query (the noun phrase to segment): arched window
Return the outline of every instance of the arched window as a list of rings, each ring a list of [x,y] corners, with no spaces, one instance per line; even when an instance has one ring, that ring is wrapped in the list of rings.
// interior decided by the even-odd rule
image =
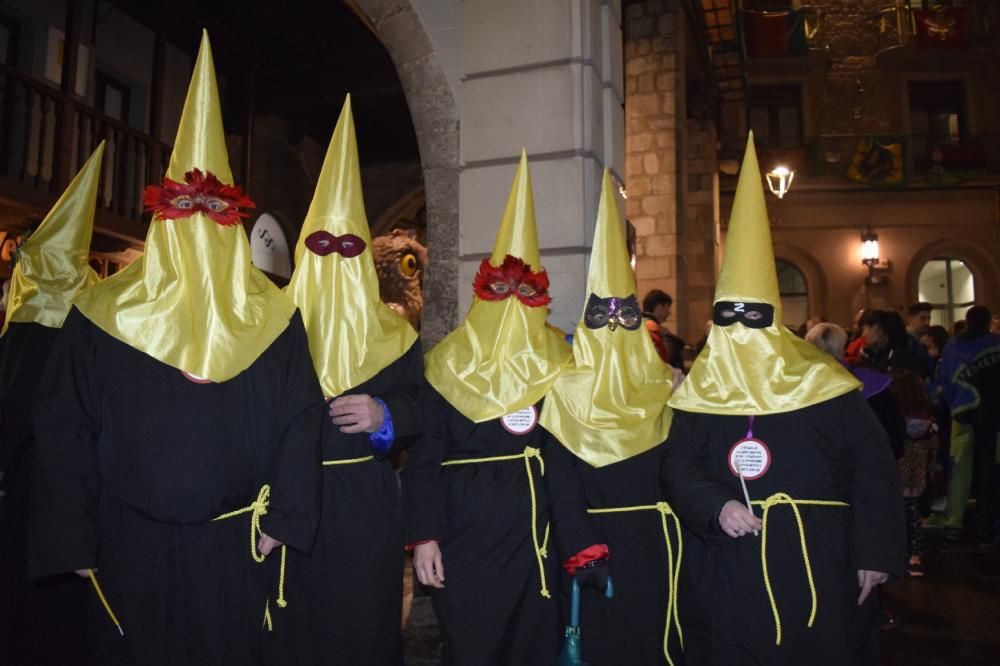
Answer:
[[[956,321],[964,319],[966,310],[975,303],[975,280],[972,272],[962,260],[952,257],[939,257],[927,261],[921,269],[918,280],[918,300],[932,304],[931,324],[949,327]]]
[[[808,288],[804,275],[794,264],[778,258],[776,265],[777,276],[783,314],[783,324],[793,329],[806,322],[809,318],[808,301]]]

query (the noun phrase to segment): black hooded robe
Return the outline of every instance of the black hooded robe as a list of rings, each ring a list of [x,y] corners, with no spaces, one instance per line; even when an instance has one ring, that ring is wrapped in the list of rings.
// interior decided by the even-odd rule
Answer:
[[[593,544],[606,544],[609,549],[609,571],[615,594],[609,600],[601,590],[581,589],[580,613],[582,654],[589,666],[660,666],[667,663],[663,647],[670,596],[669,559],[660,511],[652,509],[587,515],[587,510],[653,506],[662,501],[659,475],[665,445],[661,444],[636,456],[598,468],[592,466],[561,445],[551,446],[547,459],[547,479],[553,506],[553,529],[560,561],[565,561]],[[675,665],[683,663],[678,634],[672,620],[669,637],[670,655]],[[675,565],[679,555],[676,522],[667,514],[668,530]],[[564,573],[564,589],[568,591],[570,578]]]
[[[34,411],[38,453],[32,500],[30,569],[37,576],[94,567],[110,606],[124,627],[121,637],[93,592],[88,599],[89,629],[104,665],[238,665],[258,663],[266,600],[274,595],[268,570],[279,566],[279,548],[261,564],[253,560],[250,512],[213,522],[217,516],[252,505],[266,483],[270,486],[269,507],[260,521],[263,532],[297,550],[311,550],[319,517],[321,481],[319,442],[323,403],[299,314],[250,368],[224,383],[196,383],[174,368],[108,335],[74,309],[67,318],[41,381]]]
[[[31,460],[34,444],[31,410],[37,384],[59,330],[36,323],[11,322],[0,341],[0,468],[4,473],[0,488],[5,494],[0,500],[0,604],[0,663],[16,666],[28,665],[35,666],[92,663],[83,625],[76,620],[82,614],[86,595],[91,593],[85,581],[74,574],[55,576],[36,582],[30,580],[27,569],[27,539]]]
[[[722,531],[717,516],[727,500],[744,501],[738,477],[729,471],[729,449],[747,434],[748,417],[691,413],[675,410],[661,474],[666,498],[686,526],[680,605],[687,663],[726,666],[757,664],[771,666],[880,664],[877,588],[859,609],[857,570],[864,569],[902,576],[905,547],[904,523],[898,472],[884,432],[859,390],[800,410],[755,417],[752,433],[770,448],[771,466],[761,478],[746,482],[751,500],[763,500],[780,491],[797,500],[845,501],[850,507],[799,505],[817,596],[817,611],[813,627],[808,629],[811,601],[799,534],[791,506],[777,505],[770,509],[767,531],[767,564],[783,632],[781,646],[775,645],[776,628],[764,581],[761,559],[762,535],[731,538]],[[754,515],[762,516],[762,507],[754,506]]]
[[[543,457],[554,443],[540,425],[521,435],[507,431],[499,418],[475,424],[460,413],[426,382],[419,398],[425,421],[424,435],[410,448],[403,474],[403,492],[408,545],[436,539],[441,547],[445,581],[443,590],[428,588],[444,640],[443,663],[447,666],[552,666],[560,648],[557,563],[552,544],[543,562],[550,598],[540,596],[541,582],[531,531],[531,497],[524,459],[442,466],[443,461],[523,454],[526,445],[541,450]],[[539,542],[543,539],[549,517],[549,501],[537,460],[531,460],[531,476],[536,495],[536,525]]]
[[[374,455],[374,460],[350,464],[324,465],[322,515],[316,543],[310,556],[289,553],[284,587],[288,606],[274,612],[274,633],[266,636],[268,661],[276,666],[288,665],[399,666],[402,662],[401,618],[402,614],[404,537],[399,484],[389,457],[405,448],[422,429],[422,419],[417,409],[416,396],[423,377],[422,347],[417,340],[406,353],[365,382],[343,394],[366,394],[382,399],[388,408],[395,435],[391,450],[375,452],[368,433],[345,434],[330,421],[324,404],[323,433],[323,461],[358,459]]]

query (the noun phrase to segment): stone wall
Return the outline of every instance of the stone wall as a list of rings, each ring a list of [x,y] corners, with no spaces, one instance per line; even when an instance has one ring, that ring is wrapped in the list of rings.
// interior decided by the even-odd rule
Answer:
[[[662,289],[678,300],[679,276],[678,210],[681,205],[678,184],[682,170],[679,159],[681,134],[678,130],[684,125],[683,85],[683,19],[677,2],[649,0],[628,5],[625,9],[626,170],[625,183],[628,195],[626,213],[636,232],[636,273],[638,298],[654,288]],[[670,325],[676,328],[676,318],[681,308],[675,308]]]

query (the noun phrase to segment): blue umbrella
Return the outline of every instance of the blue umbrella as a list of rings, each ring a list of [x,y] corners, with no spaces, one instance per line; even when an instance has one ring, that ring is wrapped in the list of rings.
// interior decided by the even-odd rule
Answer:
[[[575,577],[572,581],[570,607],[570,623],[565,629],[563,647],[555,666],[586,666],[582,659],[581,631],[579,617],[580,591],[579,585]],[[612,581],[609,576],[604,595],[608,598],[612,598],[614,593]]]

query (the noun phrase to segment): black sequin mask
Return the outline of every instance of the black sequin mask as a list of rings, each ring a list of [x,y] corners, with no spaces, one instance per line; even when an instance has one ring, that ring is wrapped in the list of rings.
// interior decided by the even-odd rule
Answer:
[[[584,322],[589,329],[599,329],[607,326],[612,332],[619,326],[629,330],[637,330],[641,325],[641,309],[635,294],[624,298],[611,297],[607,298],[601,298],[592,293],[588,300],[584,316]]]
[[[774,319],[774,307],[766,303],[721,301],[714,304],[713,323],[725,327],[739,322],[748,327],[757,329],[772,326]]]

